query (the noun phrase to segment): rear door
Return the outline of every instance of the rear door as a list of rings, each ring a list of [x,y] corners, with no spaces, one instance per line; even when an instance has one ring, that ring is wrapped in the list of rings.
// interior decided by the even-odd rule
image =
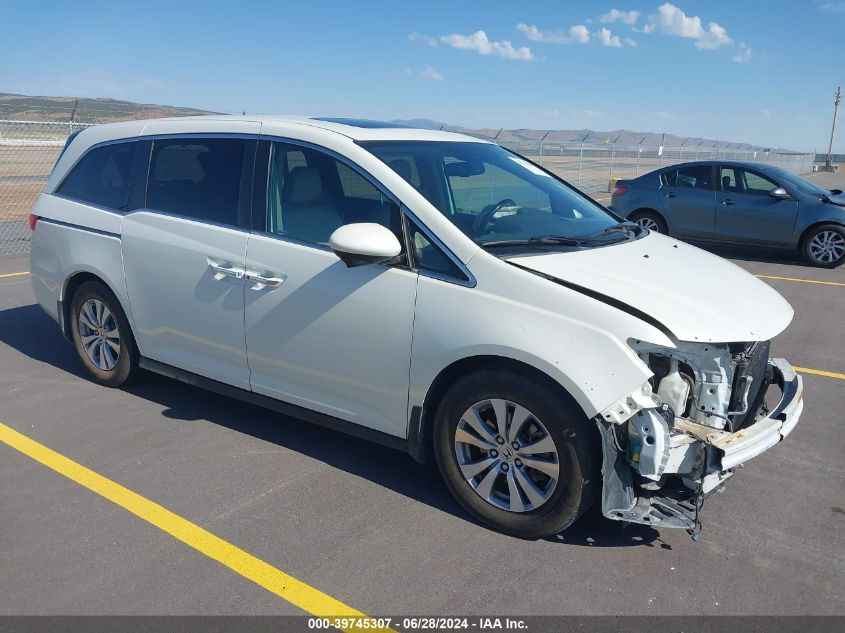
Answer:
[[[690,238],[709,239],[713,237],[715,221],[715,193],[713,185],[713,167],[709,165],[687,165],[665,172],[661,176],[660,197],[665,215],[671,232],[681,237]]]
[[[250,388],[243,326],[244,294],[243,270],[248,236],[251,184],[257,137],[229,135],[166,135],[146,143],[150,156],[144,203],[124,217],[122,228],[123,253],[126,283],[140,351],[146,357],[242,388]]]
[[[723,164],[719,169],[719,188],[717,199],[716,238],[728,241],[782,245],[790,242],[798,213],[798,202],[793,199],[781,199],[772,197],[769,191],[780,186],[773,180],[754,170]]]

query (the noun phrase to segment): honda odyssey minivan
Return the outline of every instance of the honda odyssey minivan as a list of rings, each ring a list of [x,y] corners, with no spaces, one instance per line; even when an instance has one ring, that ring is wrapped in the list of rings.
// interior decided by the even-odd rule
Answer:
[[[32,212],[32,282],[39,304],[55,319],[94,381],[116,388],[151,371],[407,451],[421,463],[434,458],[449,490],[470,514],[495,529],[529,539],[551,535],[571,525],[594,501],[610,519],[697,531],[701,504],[743,464],[781,441],[795,427],[803,407],[802,380],[784,359],[770,358],[769,341],[788,326],[794,313],[780,294],[726,260],[625,221],[543,168],[494,144],[457,134],[354,119],[213,116],[128,122],[91,127],[70,138]]]

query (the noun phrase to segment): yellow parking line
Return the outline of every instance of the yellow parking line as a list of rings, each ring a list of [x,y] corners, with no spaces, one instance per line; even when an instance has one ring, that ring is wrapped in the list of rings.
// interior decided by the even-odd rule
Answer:
[[[22,272],[16,272],[12,273],[0,274],[0,278],[4,278],[20,276],[29,275],[29,271],[24,271]]]
[[[196,550],[303,610],[318,617],[344,617],[348,618],[365,617],[362,613],[278,569],[163,507],[52,450],[0,422],[0,440],[18,451],[121,507]]]
[[[845,380],[845,373],[840,373],[801,367],[793,367],[794,370],[801,373],[811,374],[816,375]]]
[[[841,286],[845,287],[845,283],[841,282],[823,281],[778,276],[764,275],[756,275],[758,278],[806,283],[815,284],[826,285]]]

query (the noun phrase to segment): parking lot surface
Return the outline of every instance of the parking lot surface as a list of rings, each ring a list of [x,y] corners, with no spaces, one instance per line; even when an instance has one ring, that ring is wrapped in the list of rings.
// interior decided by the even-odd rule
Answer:
[[[694,543],[686,533],[607,521],[594,510],[563,535],[549,540],[521,541],[476,525],[450,498],[433,465],[420,466],[403,454],[153,375],[126,389],[112,390],[91,384],[55,323],[36,306],[27,273],[26,258],[0,259],[0,422],[162,507],[311,587],[369,615],[432,614],[525,615],[580,614],[845,614],[845,427],[842,420],[845,407],[845,269],[821,270],[803,265],[792,257],[723,249],[715,251],[762,278],[785,296],[797,312],[791,326],[773,342],[773,351],[805,371],[806,407],[801,422],[788,440],[746,465],[721,493],[704,503],[702,540]],[[147,521],[0,441],[0,614],[301,614],[305,611]]]

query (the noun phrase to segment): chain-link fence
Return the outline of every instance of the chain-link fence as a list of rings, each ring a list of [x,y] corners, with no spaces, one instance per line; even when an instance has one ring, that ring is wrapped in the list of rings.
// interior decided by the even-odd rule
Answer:
[[[768,151],[685,147],[669,148],[579,143],[545,142],[541,140],[521,141],[507,140],[500,144],[531,159],[592,195],[599,197],[610,189],[612,178],[633,178],[663,166],[696,160],[749,160],[776,165],[798,174],[809,173],[813,170],[814,155]],[[30,234],[27,222],[28,214],[42,189],[69,134],[86,124],[59,122],[0,120],[0,257],[27,254],[30,247]]]
[[[759,162],[778,166],[797,174],[813,172],[814,154],[787,153],[768,150],[679,147],[674,148],[633,146],[623,146],[612,144],[553,143],[538,141],[506,141],[499,144],[540,164],[587,193],[596,196],[612,189],[611,183],[615,179],[630,179],[665,166],[699,160],[732,160]]]

